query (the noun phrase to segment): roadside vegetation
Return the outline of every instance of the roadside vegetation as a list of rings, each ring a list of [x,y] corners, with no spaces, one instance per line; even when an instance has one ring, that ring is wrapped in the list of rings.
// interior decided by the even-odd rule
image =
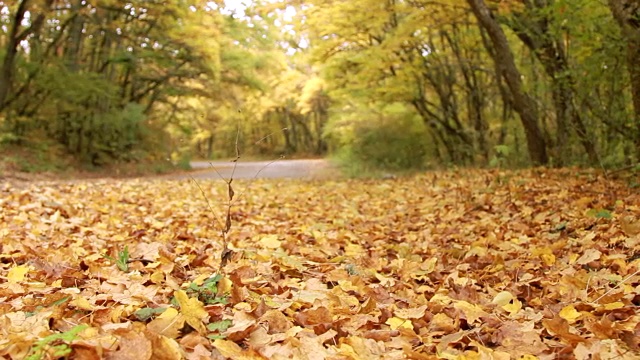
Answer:
[[[637,0],[449,0],[276,0],[228,1],[0,0],[0,359],[77,359],[160,360],[231,359],[491,359],[544,360],[639,359],[640,351],[640,9]],[[261,178],[275,161],[290,158],[330,158],[347,177],[317,161],[327,172],[313,178],[281,161],[273,179]],[[187,170],[193,160],[226,159],[224,165],[193,173],[131,179],[127,177]],[[269,158],[255,171],[241,161]]]

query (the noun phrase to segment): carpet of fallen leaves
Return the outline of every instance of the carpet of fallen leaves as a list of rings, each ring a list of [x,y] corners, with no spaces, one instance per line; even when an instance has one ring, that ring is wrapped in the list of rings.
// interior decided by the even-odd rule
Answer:
[[[640,197],[636,189],[588,171],[539,169],[515,172],[479,171],[435,172],[403,179],[319,181],[285,180],[233,181],[236,198],[230,212],[232,226],[228,236],[233,253],[227,265],[220,271],[221,229],[225,221],[226,185],[223,181],[200,181],[201,190],[191,181],[111,180],[65,183],[0,184],[0,357],[11,359],[327,359],[638,359],[640,336],[640,254]]]

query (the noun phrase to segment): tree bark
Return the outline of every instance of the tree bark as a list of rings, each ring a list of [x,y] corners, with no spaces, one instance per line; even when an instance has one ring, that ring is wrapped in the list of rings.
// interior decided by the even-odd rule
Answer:
[[[0,72],[0,112],[4,109],[6,100],[13,83],[13,76],[15,60],[17,56],[19,43],[29,34],[25,31],[19,34],[20,27],[26,13],[29,0],[23,0],[19,4],[13,19],[5,51],[5,55]]]
[[[513,102],[514,109],[518,112],[520,119],[525,131],[529,155],[533,163],[537,165],[546,165],[549,161],[546,146],[546,142],[538,124],[538,109],[533,99],[524,91],[520,73],[516,66],[513,54],[509,46],[508,41],[504,32],[483,0],[467,0],[480,26],[486,30],[488,35],[495,50],[496,56],[495,60],[506,83],[511,93]]]
[[[13,76],[15,63],[18,53],[18,48],[21,42],[26,39],[33,33],[37,33],[42,26],[46,16],[42,13],[32,18],[31,25],[27,28],[21,31],[21,25],[24,19],[29,6],[30,0],[21,0],[14,15],[9,33],[7,44],[5,50],[5,55],[0,70],[0,113],[6,108],[6,101],[10,91],[13,86]],[[44,7],[47,9],[51,6],[53,0],[47,0]]]
[[[508,21],[506,25],[511,28],[525,45],[531,50],[542,65],[551,82],[553,99],[556,116],[557,129],[556,140],[556,156],[560,162],[559,165],[563,165],[565,153],[568,143],[568,130],[571,123],[592,165],[598,164],[598,157],[595,145],[589,136],[581,115],[575,105],[575,81],[570,69],[566,50],[563,42],[550,32],[551,16],[548,12],[549,2],[526,2],[528,11],[514,14],[515,21]]]
[[[631,87],[631,91],[634,113],[636,157],[640,160],[640,0],[609,0],[608,3],[613,16],[620,26],[622,35],[626,42],[627,56],[627,69],[630,77]]]

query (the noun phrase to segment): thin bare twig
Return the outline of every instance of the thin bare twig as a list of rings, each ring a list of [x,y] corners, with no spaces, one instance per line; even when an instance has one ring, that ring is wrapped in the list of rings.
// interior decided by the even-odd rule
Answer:
[[[223,272],[226,265],[230,259],[233,252],[228,247],[228,234],[231,228],[232,223],[231,218],[231,209],[234,204],[234,197],[236,202],[247,192],[248,187],[237,197],[235,197],[235,191],[232,185],[240,157],[239,141],[240,127],[238,126],[236,134],[235,145],[235,158],[231,160],[234,164],[230,177],[226,180],[210,161],[209,163],[218,176],[226,183],[228,196],[226,206],[226,212],[224,224],[217,215],[211,205],[203,189],[197,181],[192,176],[191,178],[197,186],[205,199],[208,207],[213,214],[217,222],[221,224],[222,250],[220,256],[220,264],[219,271]],[[257,171],[252,179],[255,180],[263,170],[275,162],[284,158],[284,155],[279,158],[270,162]],[[274,131],[253,143],[256,145],[261,142],[274,135]],[[280,131],[287,131],[287,128],[284,128]]]
[[[606,296],[610,294],[610,293],[614,291],[634,276],[640,274],[640,269],[638,269],[632,274],[628,276],[621,281],[614,287],[609,290],[595,300],[594,299],[594,303],[597,303]]]

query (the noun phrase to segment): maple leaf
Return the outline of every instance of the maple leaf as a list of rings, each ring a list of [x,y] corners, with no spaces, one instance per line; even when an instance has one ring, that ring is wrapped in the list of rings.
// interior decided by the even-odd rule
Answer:
[[[235,343],[231,341],[217,339],[213,341],[213,345],[221,354],[227,358],[241,360],[262,360],[265,358],[251,350],[245,350]]]
[[[172,308],[168,308],[148,324],[146,328],[155,333],[165,336],[169,338],[178,338],[180,331],[184,325],[185,319],[176,309]]]
[[[153,352],[152,342],[142,333],[133,331],[129,331],[120,335],[118,350],[108,354],[107,359],[114,360],[120,360],[139,359],[144,360],[152,358]]]
[[[360,180],[314,182],[257,180],[251,183],[251,192],[237,191],[227,245],[236,254],[225,267],[227,276],[211,274],[219,265],[219,257],[210,255],[223,249],[212,213],[190,183],[142,180],[54,183],[4,191],[0,213],[0,263],[0,357],[22,358],[42,339],[55,339],[69,332],[81,317],[90,326],[75,339],[55,340],[71,349],[70,357],[91,358],[116,354],[121,343],[142,358],[193,359],[233,356],[240,358],[435,358],[502,358],[508,353],[514,358],[551,358],[560,351],[585,359],[596,354],[629,353],[628,358],[638,358],[637,318],[633,300],[640,292],[634,283],[639,271],[629,251],[637,247],[637,235],[629,235],[617,207],[609,206],[610,193],[623,204],[640,203],[640,196],[617,182],[568,177],[560,170],[487,171],[467,170],[419,175],[387,181]],[[131,249],[128,272],[122,272],[101,255],[114,254],[127,246]],[[202,190],[213,198],[229,191],[226,184],[202,182]],[[586,213],[590,208],[607,209],[618,222]],[[236,191],[248,183],[234,181]],[[185,323],[197,331],[184,331]]]
[[[208,312],[204,308],[204,304],[196,298],[189,298],[185,291],[180,290],[173,293],[180,307],[180,313],[184,318],[187,323],[201,334],[206,333],[206,329],[203,323],[208,317]]]
[[[19,266],[15,266],[11,268],[8,272],[7,277],[8,282],[16,283],[24,281],[24,279],[26,275],[30,270],[30,266],[25,265],[21,265]]]

